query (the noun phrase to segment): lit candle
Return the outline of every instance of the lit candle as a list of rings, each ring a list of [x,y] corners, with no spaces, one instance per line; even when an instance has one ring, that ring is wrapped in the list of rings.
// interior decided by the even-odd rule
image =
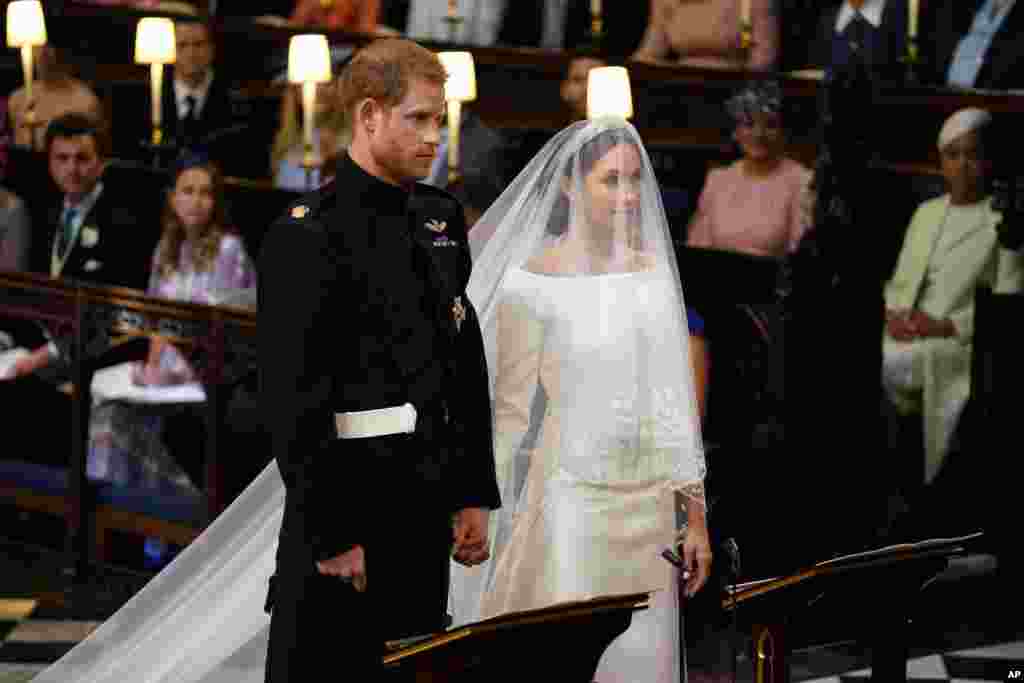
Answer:
[[[741,28],[745,29],[751,25],[751,19],[752,13],[751,4],[751,0],[741,0],[741,7],[740,18]]]
[[[594,16],[600,16],[602,12],[602,4],[601,0],[591,0],[590,4],[591,8],[591,14]]]
[[[908,5],[909,16],[908,19],[908,34],[911,39],[915,39],[918,33],[919,0],[909,0]]]

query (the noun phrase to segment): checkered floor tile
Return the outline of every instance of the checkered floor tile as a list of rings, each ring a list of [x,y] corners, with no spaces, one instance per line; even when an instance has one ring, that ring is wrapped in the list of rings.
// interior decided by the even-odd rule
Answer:
[[[939,654],[908,660],[907,680],[922,683],[963,683],[1024,680],[1024,641],[993,645],[982,648]],[[871,669],[862,669],[833,676],[805,680],[800,683],[860,683],[870,680]]]

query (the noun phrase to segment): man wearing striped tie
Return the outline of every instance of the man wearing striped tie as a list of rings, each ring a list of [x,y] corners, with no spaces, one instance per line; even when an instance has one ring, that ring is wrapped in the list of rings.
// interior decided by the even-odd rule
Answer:
[[[80,280],[95,284],[144,289],[159,228],[156,213],[134,198],[139,192],[118,191],[114,182],[104,180],[106,137],[102,123],[85,115],[72,113],[54,119],[46,129],[45,144],[50,176],[61,193],[60,203],[52,210],[50,224],[35,232],[30,247],[29,270],[56,278]],[[53,387],[68,380],[67,341],[44,326],[27,325],[20,327],[14,340],[19,347],[28,349],[0,380],[0,403],[5,406],[0,427],[12,442],[33,444],[31,448],[12,457],[66,467],[71,443],[69,401]],[[32,425],[32,434],[20,439],[15,433]],[[46,419],[46,429],[34,429],[41,419]]]

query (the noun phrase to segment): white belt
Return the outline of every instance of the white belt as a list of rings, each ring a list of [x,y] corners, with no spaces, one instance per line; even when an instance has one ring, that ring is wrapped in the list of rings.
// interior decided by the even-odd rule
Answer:
[[[417,411],[410,402],[400,406],[387,408],[339,413],[335,414],[336,436],[340,439],[362,438],[414,432],[417,418]]]

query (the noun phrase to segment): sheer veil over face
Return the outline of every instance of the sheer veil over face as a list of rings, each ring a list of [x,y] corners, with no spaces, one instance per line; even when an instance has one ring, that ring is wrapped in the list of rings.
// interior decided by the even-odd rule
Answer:
[[[469,233],[475,263],[467,292],[477,311],[485,339],[494,405],[495,447],[503,508],[492,516],[492,562],[470,570],[453,565],[452,610],[458,624],[502,611],[502,606],[489,605],[512,561],[506,547],[517,542],[517,517],[543,518],[551,504],[548,482],[565,479],[607,491],[678,491],[703,505],[704,460],[689,356],[686,311],[673,247],[653,168],[634,127],[618,118],[577,122],[554,137],[528,165]],[[631,579],[601,588],[608,591],[654,589],[661,584],[660,566],[646,564]]]

